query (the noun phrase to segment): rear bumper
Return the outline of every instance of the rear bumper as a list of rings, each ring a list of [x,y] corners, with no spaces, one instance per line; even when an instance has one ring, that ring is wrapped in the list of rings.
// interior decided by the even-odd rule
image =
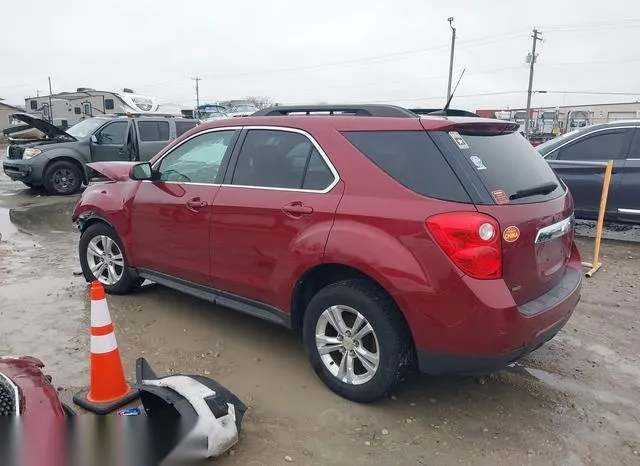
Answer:
[[[3,163],[3,171],[9,178],[15,181],[19,181],[36,184],[40,184],[42,180],[42,168],[38,164],[34,164],[31,160],[5,160]]]
[[[579,255],[574,245],[574,253],[562,279],[555,287],[543,295],[527,303],[517,306],[514,301],[509,289],[502,280],[482,281],[462,278],[463,285],[446,293],[451,306],[438,313],[428,312],[414,313],[414,322],[409,322],[413,332],[420,371],[428,374],[489,372],[506,366],[533,351],[555,336],[567,322],[579,302],[582,282],[582,274]]]
[[[442,354],[426,350],[417,350],[417,356],[420,371],[426,373],[434,375],[441,374],[484,374],[502,369],[534,351],[553,338],[564,326],[569,319],[571,312],[565,319],[557,323],[551,328],[543,332],[529,345],[506,353],[487,355],[472,355]]]

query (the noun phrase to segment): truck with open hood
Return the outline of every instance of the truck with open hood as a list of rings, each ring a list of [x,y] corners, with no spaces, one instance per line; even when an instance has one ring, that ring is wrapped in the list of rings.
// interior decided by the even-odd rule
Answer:
[[[42,187],[51,194],[66,195],[78,192],[92,177],[94,172],[86,165],[93,162],[120,161],[144,161],[149,160],[170,142],[197,126],[198,121],[170,115],[156,114],[108,115],[83,120],[65,131],[44,120],[23,113],[11,115],[12,117],[39,130],[44,135],[40,139],[24,141],[14,139],[7,149],[3,167],[5,174],[13,180],[20,181],[30,187]]]

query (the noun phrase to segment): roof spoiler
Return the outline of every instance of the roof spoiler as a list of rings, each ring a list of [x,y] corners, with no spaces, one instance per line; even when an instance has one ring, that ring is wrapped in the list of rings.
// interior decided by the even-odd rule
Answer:
[[[452,122],[451,126],[440,129],[443,131],[455,131],[463,135],[497,135],[514,133],[518,131],[520,125],[517,123],[501,120],[488,120],[476,121]]]
[[[382,117],[416,118],[418,115],[410,110],[397,106],[392,105],[370,104],[359,105],[355,104],[335,105],[326,105],[321,105],[276,106],[263,109],[252,114],[252,116],[285,116],[295,114],[309,115],[314,114],[342,115],[357,116]]]

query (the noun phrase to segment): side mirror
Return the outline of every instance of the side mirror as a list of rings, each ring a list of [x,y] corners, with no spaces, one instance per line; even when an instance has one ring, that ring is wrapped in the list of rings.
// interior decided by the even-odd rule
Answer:
[[[153,171],[150,162],[145,162],[143,163],[139,163],[135,165],[131,168],[130,174],[130,178],[134,180],[152,180]]]
[[[98,139],[96,135],[91,135],[90,139],[93,144],[98,144]]]

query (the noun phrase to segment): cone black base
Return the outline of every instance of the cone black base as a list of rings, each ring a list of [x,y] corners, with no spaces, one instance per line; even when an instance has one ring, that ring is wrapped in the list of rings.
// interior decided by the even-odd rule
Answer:
[[[125,405],[139,398],[139,391],[135,388],[131,388],[130,392],[118,399],[106,403],[92,402],[87,399],[88,389],[81,390],[81,391],[74,395],[73,399],[74,403],[83,408],[96,414],[101,415],[108,414],[116,409]]]

